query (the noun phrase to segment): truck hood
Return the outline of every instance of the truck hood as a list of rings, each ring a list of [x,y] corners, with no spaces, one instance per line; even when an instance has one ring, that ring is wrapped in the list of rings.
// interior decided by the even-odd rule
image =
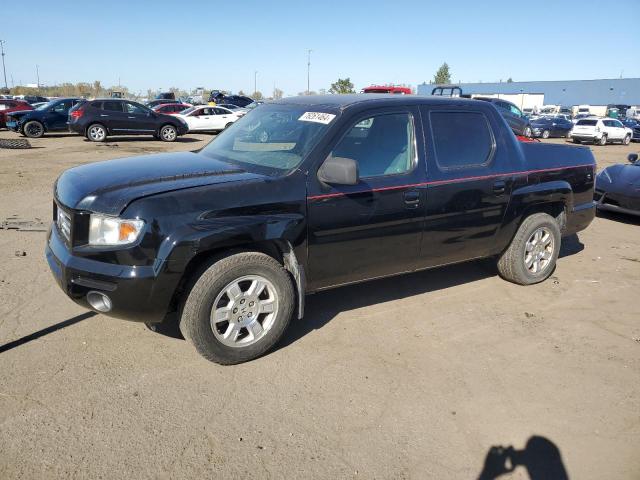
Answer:
[[[58,178],[55,185],[54,194],[57,201],[68,208],[112,215],[118,215],[128,204],[137,199],[151,195],[182,189],[227,182],[262,178],[258,175],[247,172],[233,165],[191,152],[159,154],[125,158],[88,164],[69,169]]]

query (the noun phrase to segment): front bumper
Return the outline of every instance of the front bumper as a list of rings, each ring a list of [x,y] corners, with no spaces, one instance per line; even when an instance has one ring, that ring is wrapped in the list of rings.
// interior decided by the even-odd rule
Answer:
[[[600,210],[610,211],[618,213],[640,216],[640,197],[632,197],[615,193],[610,193],[603,190],[596,190],[594,196],[597,208]]]
[[[166,261],[150,266],[131,266],[101,262],[73,255],[53,225],[48,232],[45,254],[52,273],[58,284],[68,297],[83,307],[93,310],[86,298],[88,292],[95,291],[105,294],[111,299],[112,309],[106,315],[133,321],[155,323],[162,321],[168,311],[176,287],[181,275],[177,272],[171,272]]]

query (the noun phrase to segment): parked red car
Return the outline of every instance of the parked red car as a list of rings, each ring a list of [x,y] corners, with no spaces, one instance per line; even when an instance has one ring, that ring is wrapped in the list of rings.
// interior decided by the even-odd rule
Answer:
[[[380,93],[403,94],[412,94],[412,91],[410,87],[388,85],[384,86],[377,85],[373,85],[362,89],[362,93]]]
[[[18,100],[0,99],[0,128],[6,128],[7,114],[17,111],[26,110],[33,110],[33,108],[27,101]]]
[[[177,114],[186,109],[191,107],[191,105],[182,103],[169,103],[167,104],[160,104],[153,108],[154,111],[158,113],[173,115]]]

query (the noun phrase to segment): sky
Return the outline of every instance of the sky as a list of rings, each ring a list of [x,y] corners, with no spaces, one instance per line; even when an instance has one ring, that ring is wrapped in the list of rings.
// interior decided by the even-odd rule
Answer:
[[[2,0],[0,38],[5,41],[8,86],[36,82],[36,64],[43,84],[100,80],[104,86],[125,85],[134,93],[177,87],[188,90],[196,87],[251,92],[254,88],[254,71],[258,90],[269,96],[275,86],[291,96],[307,89],[307,49],[311,49],[310,90],[328,89],[338,78],[350,77],[357,90],[371,84],[418,84],[431,79],[443,61],[449,64],[453,82],[554,80],[640,77],[640,36],[630,28],[640,20],[640,0],[538,0],[532,3],[513,0],[398,1],[300,0],[173,1],[111,0],[107,2],[53,1],[31,0],[27,2]]]

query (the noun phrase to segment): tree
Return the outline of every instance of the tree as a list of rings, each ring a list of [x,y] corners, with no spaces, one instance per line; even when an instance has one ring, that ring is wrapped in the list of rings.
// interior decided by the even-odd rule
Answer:
[[[354,86],[348,77],[344,79],[339,78],[336,82],[331,84],[329,91],[329,93],[336,94],[344,94],[355,93]]]
[[[448,64],[445,61],[435,74],[433,82],[435,84],[451,84],[451,77]]]
[[[246,96],[245,92],[242,90],[241,89],[238,93],[238,95],[242,96]]]
[[[284,93],[281,89],[277,88],[274,88],[273,93],[273,98],[277,100],[282,98]]]
[[[513,83],[513,81],[511,77],[510,76],[507,80],[507,83]]]
[[[260,91],[256,91],[250,96],[255,100],[261,100],[264,98],[262,93]]]

